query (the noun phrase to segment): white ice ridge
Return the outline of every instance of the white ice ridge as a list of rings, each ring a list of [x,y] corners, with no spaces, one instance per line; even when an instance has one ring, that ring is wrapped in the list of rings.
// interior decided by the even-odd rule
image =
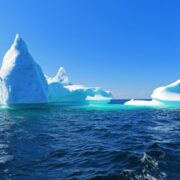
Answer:
[[[71,84],[67,75],[65,75],[65,69],[61,67],[58,72],[56,76],[52,78],[46,76],[49,88],[49,92],[48,97],[49,102],[55,102],[53,103],[60,102],[86,102],[86,103],[90,100],[98,101],[102,101],[107,100],[105,101],[112,99],[112,94],[108,91],[106,91],[99,87],[88,87],[81,85],[79,85]],[[60,76],[58,76],[59,72],[61,72],[63,71]]]
[[[161,87],[157,88],[154,90],[152,96],[151,94],[152,99],[151,101],[139,100],[131,100],[125,103],[125,105],[142,106],[165,106],[172,107],[172,106],[176,107],[180,107],[180,79],[177,81],[166,86]]]
[[[2,66],[0,72],[0,103],[3,104],[21,104],[26,103],[30,104],[35,103],[47,103],[48,86],[45,78],[42,72],[41,68],[33,59],[29,52],[25,43],[21,37],[17,34],[14,41],[12,45],[5,55],[3,61]]]
[[[13,43],[11,47],[6,54],[5,54],[0,72],[0,104],[31,104],[38,103],[61,102],[86,102],[90,99],[99,100],[106,99],[110,100],[112,98],[112,94],[108,91],[104,91],[102,88],[94,87],[86,87],[82,85],[72,85],[69,80],[64,68],[60,67],[56,75],[51,78],[43,74],[40,66],[35,62],[30,54],[26,45],[22,38],[17,34]]]

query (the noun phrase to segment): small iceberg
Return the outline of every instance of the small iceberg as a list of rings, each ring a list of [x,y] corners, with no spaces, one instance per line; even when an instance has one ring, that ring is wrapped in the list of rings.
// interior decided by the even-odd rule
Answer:
[[[151,96],[152,98],[152,100],[151,101],[141,100],[131,100],[126,102],[125,105],[138,106],[143,106],[160,107],[180,107],[180,78],[179,80],[166,86],[159,87],[154,90]]]

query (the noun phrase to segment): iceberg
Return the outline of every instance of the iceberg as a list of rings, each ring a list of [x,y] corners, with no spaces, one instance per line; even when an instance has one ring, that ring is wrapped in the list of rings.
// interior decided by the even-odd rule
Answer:
[[[100,101],[105,100],[109,100],[112,98],[112,94],[108,91],[103,90],[102,88],[96,87],[86,87],[82,85],[77,85],[71,84],[69,79],[64,68],[60,67],[57,73],[54,77],[50,77],[46,75],[42,72],[41,67],[36,63],[32,57],[29,52],[26,44],[22,38],[17,34],[13,43],[10,48],[5,55],[3,61],[2,66],[0,70],[0,104],[8,105],[25,104],[49,103],[70,102],[81,102],[86,103],[92,100]]]
[[[109,102],[113,97],[113,96],[110,91],[106,91],[99,87],[88,87],[81,85],[68,85],[70,86],[65,86],[66,88],[70,90],[72,94],[81,94],[81,98],[84,98],[81,100],[86,101],[86,103],[98,102],[105,103]]]
[[[71,103],[87,103],[91,101],[104,101],[106,100],[107,102],[111,100],[113,96],[112,96],[111,92],[103,90],[102,88],[98,87],[88,87],[81,85],[79,85],[71,84],[64,68],[62,67],[60,67],[56,75],[53,77],[52,78],[46,75],[45,77],[46,77],[48,84],[49,92],[48,97],[48,101],[52,103],[66,102]]]
[[[151,101],[139,100],[133,100],[133,99],[125,103],[125,105],[138,106],[150,106],[154,107],[154,106],[171,107],[180,107],[180,79],[177,81],[166,86],[159,87],[154,90],[151,96],[152,98],[152,100]]]
[[[26,45],[22,38],[17,34],[13,43],[11,47],[7,52],[4,57],[2,65],[0,72],[0,103],[3,104],[26,104],[43,103],[47,103],[48,85],[40,66],[35,62],[30,54]]]
[[[166,86],[160,87],[154,90],[154,91],[151,97],[154,99],[161,101],[176,102],[180,102],[180,79],[178,80],[177,81]]]

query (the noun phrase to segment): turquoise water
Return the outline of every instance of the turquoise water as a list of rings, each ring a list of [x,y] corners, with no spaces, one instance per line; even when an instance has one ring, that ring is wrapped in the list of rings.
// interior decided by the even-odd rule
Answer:
[[[120,104],[111,104],[107,105],[97,104],[89,105],[50,105],[13,107],[9,108],[5,107],[0,109],[0,179],[97,179],[180,179],[180,109],[165,109],[126,107]]]

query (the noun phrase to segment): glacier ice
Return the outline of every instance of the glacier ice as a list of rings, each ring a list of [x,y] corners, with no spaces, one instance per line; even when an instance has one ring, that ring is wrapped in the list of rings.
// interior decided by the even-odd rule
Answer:
[[[30,104],[39,103],[47,103],[48,86],[45,78],[40,66],[35,62],[29,52],[25,43],[21,37],[17,34],[14,41],[12,45],[6,54],[5,54],[0,72],[0,103],[3,104],[22,104],[26,103]]]
[[[125,103],[125,105],[142,106],[155,106],[172,107],[180,107],[180,79],[177,81],[166,86],[159,87],[154,90],[151,96],[152,98],[152,100],[151,101],[139,100],[133,100],[133,99]]]

